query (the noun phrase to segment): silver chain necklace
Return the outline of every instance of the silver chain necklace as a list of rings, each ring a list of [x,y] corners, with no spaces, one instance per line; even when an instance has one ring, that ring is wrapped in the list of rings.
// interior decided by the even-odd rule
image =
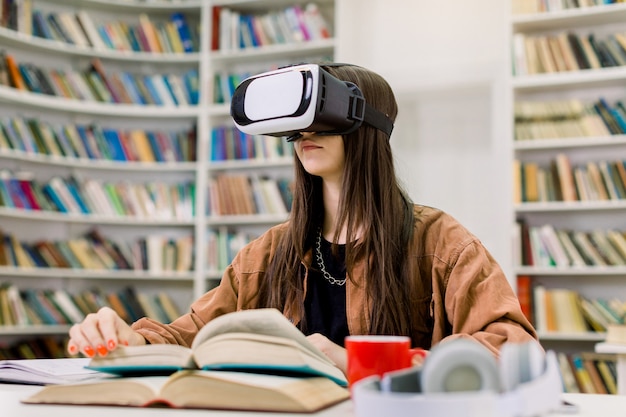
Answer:
[[[330,275],[326,269],[322,256],[321,245],[321,237],[322,233],[320,228],[318,231],[316,243],[316,249],[315,253],[317,262],[325,279],[332,285],[343,286],[346,282],[346,278],[338,279]]]

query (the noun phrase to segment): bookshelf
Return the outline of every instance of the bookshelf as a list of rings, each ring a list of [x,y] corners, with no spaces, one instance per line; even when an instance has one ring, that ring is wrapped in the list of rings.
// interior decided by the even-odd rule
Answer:
[[[35,209],[4,202],[0,207],[0,231],[31,250],[41,241],[52,242],[58,249],[95,231],[134,262],[129,268],[86,267],[79,262],[71,267],[0,266],[0,283],[17,286],[19,290],[63,290],[72,295],[98,287],[106,294],[130,287],[153,298],[165,292],[183,312],[193,300],[217,284],[223,269],[239,247],[287,217],[288,183],[292,174],[293,150],[279,138],[243,137],[232,131],[228,105],[233,86],[246,75],[304,61],[332,60],[335,53],[335,1],[272,0],[168,1],[36,0],[16,2],[18,15],[38,13],[48,22],[50,16],[89,16],[97,33],[118,34],[121,26],[129,39],[140,39],[140,24],[146,17],[159,36],[160,52],[144,41],[133,47],[132,42],[113,39],[72,43],[58,35],[46,40],[39,29],[34,36],[23,18],[8,22],[3,16],[0,32],[4,67],[7,56],[50,75],[53,70],[65,75],[93,72],[98,64],[113,99],[89,86],[92,96],[74,87],[80,82],[68,82],[73,93],[58,87],[51,93],[22,90],[0,80],[0,103],[5,139],[0,134],[0,171],[3,184],[22,183],[49,196],[46,186],[62,194],[77,189],[85,204],[69,207],[65,213],[57,205]],[[123,100],[116,80],[124,74],[129,74],[136,80],[163,77],[167,91],[154,86],[157,98]],[[0,325],[3,343],[44,336],[64,336],[70,325]],[[174,14],[185,17],[193,46],[187,51],[177,50],[169,28]],[[218,205],[233,194],[237,202],[245,200],[252,210],[243,214]],[[287,31],[288,15],[298,11],[307,15],[304,29]],[[261,22],[266,30],[282,25],[282,36],[259,38],[253,27]],[[44,139],[52,133],[62,153],[53,152]],[[238,177],[238,186],[225,185],[220,195],[216,184]],[[232,192],[242,184],[252,186],[247,195]],[[81,153],[72,140],[84,140]],[[42,131],[42,146],[35,135],[35,129]],[[148,150],[138,145],[148,137]],[[99,189],[103,190],[108,201],[103,204]],[[18,148],[13,142],[16,132],[20,139]]]
[[[510,74],[507,91],[510,110],[509,140],[511,144],[513,183],[512,220],[515,224],[513,242],[515,264],[514,270],[522,303],[529,303],[542,344],[547,348],[565,352],[593,351],[594,345],[606,337],[603,328],[590,325],[589,312],[583,315],[585,326],[574,331],[567,331],[538,317],[555,308],[566,309],[568,303],[538,302],[537,287],[547,290],[565,289],[597,304],[599,300],[626,300],[626,254],[618,248],[626,232],[626,178],[620,177],[619,171],[626,160],[626,131],[622,125],[624,112],[619,103],[626,99],[626,91],[623,87],[626,74],[622,53],[625,49],[618,40],[626,17],[626,5],[617,3],[574,7],[574,2],[534,2],[513,0],[510,27]],[[608,239],[609,231],[616,231],[622,236],[618,240]],[[591,245],[585,251],[581,233],[587,236]],[[590,254],[594,250],[600,253],[601,261],[594,261]],[[576,57],[575,44],[580,44],[582,52]],[[580,314],[580,297],[573,306]],[[602,46],[586,50],[594,41]],[[610,258],[610,250],[617,252],[618,258]],[[577,254],[584,262],[576,264]],[[537,231],[547,224],[543,234]]]

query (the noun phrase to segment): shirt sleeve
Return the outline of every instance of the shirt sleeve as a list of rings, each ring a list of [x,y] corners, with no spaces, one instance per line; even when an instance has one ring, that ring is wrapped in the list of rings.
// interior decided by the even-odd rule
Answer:
[[[214,318],[224,314],[238,309],[237,284],[234,270],[231,264],[226,270],[218,286],[206,293],[191,304],[190,311],[168,324],[162,323],[149,318],[142,318],[132,324],[131,328],[141,334],[149,343],[156,344],[160,343],[177,344],[189,347],[198,331],[207,323]]]
[[[516,295],[501,268],[479,241],[473,240],[460,250],[458,258],[451,268],[447,282],[445,296],[445,311],[452,328],[452,334],[445,339],[468,337],[476,339],[497,355],[502,345],[506,342],[521,343],[537,339],[536,331],[523,313]]]

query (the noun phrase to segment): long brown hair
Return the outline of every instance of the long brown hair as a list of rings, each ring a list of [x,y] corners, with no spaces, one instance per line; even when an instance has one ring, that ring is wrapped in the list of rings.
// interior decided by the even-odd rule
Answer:
[[[358,130],[343,137],[345,156],[342,192],[338,210],[338,222],[333,242],[337,242],[338,232],[344,224],[347,230],[346,257],[345,261],[348,277],[357,260],[367,259],[364,278],[370,305],[370,334],[384,334],[411,335],[410,290],[413,279],[407,252],[411,242],[414,223],[412,203],[396,179],[389,138],[385,133],[364,123]],[[303,257],[310,248],[323,219],[322,178],[307,173],[296,155],[294,196],[288,230],[278,247],[260,289],[259,302],[261,307],[275,307],[282,311],[289,311],[304,319]],[[397,104],[391,88],[381,76],[361,67],[349,65],[322,66],[336,78],[357,84],[369,104],[385,114],[393,121],[397,114]],[[361,235],[356,241],[356,231]]]

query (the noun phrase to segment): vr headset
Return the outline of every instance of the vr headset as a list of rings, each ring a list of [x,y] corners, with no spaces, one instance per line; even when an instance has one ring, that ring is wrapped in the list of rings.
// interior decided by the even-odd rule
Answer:
[[[296,140],[301,136],[300,132],[315,132],[322,135],[343,135],[353,132],[364,123],[368,124],[390,135],[393,129],[393,123],[386,115],[369,105],[365,100],[359,87],[353,83],[341,81],[316,64],[301,64],[259,74],[245,79],[236,89],[231,101],[231,115],[237,128],[245,133],[255,135],[286,136],[288,141]]]

